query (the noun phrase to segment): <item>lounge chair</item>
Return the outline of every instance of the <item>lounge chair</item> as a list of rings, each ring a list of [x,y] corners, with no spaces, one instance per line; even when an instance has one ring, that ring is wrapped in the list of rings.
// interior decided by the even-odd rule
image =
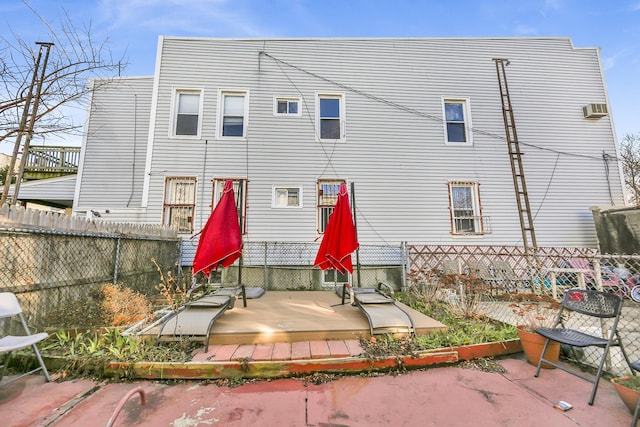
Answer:
[[[388,334],[394,334],[399,333],[412,335],[415,331],[411,316],[396,303],[394,290],[391,286],[383,282],[379,282],[377,288],[351,288],[352,300],[352,304],[358,307],[365,315],[369,323],[371,335]],[[341,287],[336,288],[336,292],[342,299],[343,305],[348,286],[344,285]]]
[[[508,261],[500,260],[493,260],[491,263],[491,267],[494,275],[503,285],[508,290],[515,290],[530,287],[529,278],[521,277],[517,275]]]
[[[196,341],[203,341],[205,345],[205,352],[208,352],[209,336],[216,320],[227,310],[233,309],[236,300],[241,294],[242,290],[239,286],[230,288],[221,288],[211,293],[190,301],[171,316],[165,319],[158,332],[158,339],[171,339],[177,337],[184,337]],[[246,298],[258,298],[264,294],[264,288],[249,287],[244,289]],[[193,292],[201,286],[196,286],[188,291],[188,299]]]
[[[467,265],[468,273],[471,278],[476,278],[482,280],[486,285],[490,286],[492,292],[496,290],[501,288],[501,281],[492,274],[483,261],[479,260],[468,260]]]
[[[460,260],[456,258],[457,259],[447,259],[442,261],[442,271],[444,275],[458,275],[462,274],[462,266]]]

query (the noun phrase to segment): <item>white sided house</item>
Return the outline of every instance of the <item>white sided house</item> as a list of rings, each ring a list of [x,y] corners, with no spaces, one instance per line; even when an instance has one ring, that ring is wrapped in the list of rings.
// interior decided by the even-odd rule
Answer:
[[[359,243],[396,244],[400,242],[451,245],[523,245],[495,58],[509,59],[506,74],[538,246],[596,247],[597,241],[590,206],[624,206],[622,178],[613,123],[598,48],[575,48],[569,38],[512,38],[262,39],[240,40],[200,38],[159,37],[155,75],[90,82],[99,88],[91,100],[74,199],[74,214],[97,211],[103,220],[174,225],[186,239],[203,228],[226,178],[243,182],[241,201],[245,242],[313,242],[323,231],[340,182],[354,183]]]

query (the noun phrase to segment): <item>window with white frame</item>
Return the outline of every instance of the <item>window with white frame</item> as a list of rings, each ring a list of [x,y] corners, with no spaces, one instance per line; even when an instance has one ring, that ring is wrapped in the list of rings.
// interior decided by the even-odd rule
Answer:
[[[175,227],[179,233],[193,233],[193,222],[195,206],[196,182],[196,177],[167,177],[165,181],[165,191],[163,211],[163,224]]]
[[[247,92],[240,92],[222,91],[220,94],[220,110],[219,125],[219,137],[242,138],[246,137],[247,115]]]
[[[300,102],[299,98],[289,97],[275,97],[274,100],[274,115],[281,116],[301,116],[300,106]]]
[[[344,140],[344,104],[342,95],[329,94],[319,94],[317,98],[317,120],[319,124],[319,140]]]
[[[483,226],[479,192],[479,183],[475,182],[449,182],[448,185],[449,190],[450,208],[452,234],[456,235],[467,234],[483,234]]]
[[[246,205],[247,183],[247,179],[231,178],[215,178],[213,181],[213,198],[212,209],[215,207],[222,196],[225,184],[228,179],[232,180],[234,193],[234,197],[239,219],[241,220],[242,233],[244,234],[246,229]]]
[[[175,95],[174,108],[175,113],[174,130],[173,134],[176,136],[198,136],[200,131],[201,91],[196,91],[178,90]]]
[[[470,145],[472,142],[472,133],[468,131],[471,127],[471,119],[469,111],[469,101],[466,99],[443,99],[443,105],[445,132],[445,140],[447,144],[456,145]]]
[[[273,194],[272,207],[277,208],[302,208],[302,187],[273,187]]]
[[[340,186],[341,184],[346,182],[345,180],[337,179],[330,180],[318,180],[317,184],[318,186],[317,190],[318,198],[317,207],[318,233],[324,233],[328,222],[329,217],[333,211],[336,204]]]

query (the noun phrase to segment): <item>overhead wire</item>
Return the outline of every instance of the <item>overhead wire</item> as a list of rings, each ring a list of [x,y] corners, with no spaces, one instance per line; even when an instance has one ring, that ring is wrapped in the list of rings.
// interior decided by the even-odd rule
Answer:
[[[545,201],[548,193],[550,189],[556,170],[560,158],[560,154],[558,154],[555,161],[550,178],[549,179],[546,189],[541,201],[533,217],[533,220],[535,220]]]
[[[303,101],[304,105],[317,137],[318,137],[316,126],[312,119],[306,102],[300,90],[283,68],[282,65],[286,66],[318,79],[326,82],[348,91],[399,110],[443,124],[445,123],[445,119],[372,94],[326,77],[276,57],[263,50],[258,54],[264,55],[274,61],[285,76],[294,87]],[[554,153],[557,155],[547,187],[539,206],[535,213],[534,220],[540,211],[545,201],[550,189],[559,161],[561,155],[566,156],[583,158],[593,160],[604,160],[610,197],[612,204],[614,204],[609,181],[609,170],[608,159],[619,161],[622,160],[607,153],[603,153],[602,157],[580,153],[570,152],[542,146],[530,143],[519,141],[520,145],[543,151]],[[472,133],[479,134],[502,141],[508,141],[505,136],[500,135],[474,127],[466,127],[466,129]],[[388,244],[385,240],[374,228],[359,208],[357,211],[377,236],[383,241]],[[322,174],[330,164],[335,173],[332,161],[333,153],[335,149],[335,141],[331,156],[328,155],[323,145],[322,148],[327,158],[327,164]]]
[[[298,87],[282,67],[280,61],[275,61],[278,67],[299,95],[304,106],[309,121],[313,129],[316,140],[320,141],[320,136],[316,124],[312,118],[308,104],[304,96]],[[335,153],[337,142],[337,140],[334,140],[330,154],[326,151],[325,144],[321,143],[320,146],[327,160],[327,161],[319,176],[320,177],[324,176],[326,171],[330,166],[337,177],[338,173],[333,164],[332,160]],[[269,55],[262,51],[261,54]]]
[[[436,116],[369,93],[331,79],[278,58],[270,54],[263,50],[259,54],[264,55],[277,63],[282,64],[316,78],[341,88],[345,90],[362,96],[377,102],[382,103],[403,111],[441,123],[445,123],[444,118]],[[541,150],[567,156],[586,158],[600,161],[602,157],[585,154],[568,152],[524,142],[518,142],[522,145]],[[483,135],[506,142],[506,137],[474,127],[466,127],[466,129],[474,133]],[[612,158],[619,161],[618,157],[609,155]]]

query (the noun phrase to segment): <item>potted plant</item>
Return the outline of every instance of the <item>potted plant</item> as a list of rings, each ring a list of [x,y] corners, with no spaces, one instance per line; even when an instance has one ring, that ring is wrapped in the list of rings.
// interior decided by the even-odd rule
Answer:
[[[624,376],[620,377],[612,378],[611,381],[615,391],[629,409],[632,414],[635,412],[640,396],[640,377],[636,376]]]
[[[523,350],[528,361],[532,365],[537,366],[541,357],[546,338],[536,332],[536,329],[542,327],[550,327],[555,319],[557,312],[561,304],[549,296],[530,293],[520,293],[511,296],[513,303],[509,305],[512,309],[513,313],[521,318],[517,326],[517,332],[522,344]],[[559,342],[551,341],[548,347],[544,358],[553,362],[558,362],[561,347]],[[548,369],[555,368],[552,366],[544,363],[542,367]]]

